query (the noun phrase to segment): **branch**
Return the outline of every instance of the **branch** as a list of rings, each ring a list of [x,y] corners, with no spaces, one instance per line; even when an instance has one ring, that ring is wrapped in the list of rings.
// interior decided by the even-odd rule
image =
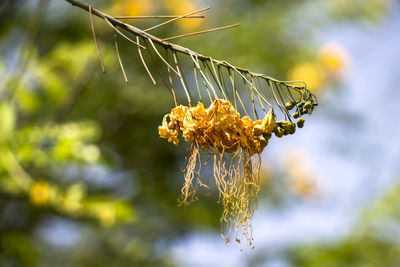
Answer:
[[[133,34],[149,40],[165,48],[191,56],[203,61],[208,61],[218,65],[219,66],[223,66],[227,69],[237,71],[251,75],[253,77],[257,77],[265,79],[267,81],[269,80],[275,83],[284,83],[288,87],[295,89],[306,89],[305,85],[300,87],[292,84],[275,79],[267,75],[263,74],[254,73],[247,69],[234,66],[226,61],[222,61],[218,60],[202,55],[187,48],[165,41],[146,32],[140,29],[128,24],[94,8],[92,8],[92,14],[97,16],[105,20],[106,19],[114,25],[118,26]],[[77,0],[65,0],[73,5],[81,8],[89,12],[89,6]]]

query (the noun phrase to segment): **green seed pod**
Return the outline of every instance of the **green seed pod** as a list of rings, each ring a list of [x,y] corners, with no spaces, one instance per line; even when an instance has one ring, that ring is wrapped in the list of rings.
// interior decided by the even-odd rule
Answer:
[[[294,112],[292,116],[294,117],[292,118],[296,118],[295,119],[299,117],[299,113],[298,112]]]
[[[282,121],[279,126],[282,128],[283,128],[284,131],[290,131],[291,127],[291,122],[287,121]]]
[[[269,140],[272,136],[272,134],[270,133],[263,133],[262,136],[267,140]]]
[[[304,106],[305,109],[310,109],[312,106],[311,101],[310,103],[309,101],[305,103]]]
[[[297,122],[297,126],[300,128],[302,128],[304,126],[304,122],[305,122],[304,118],[300,117]]]
[[[278,126],[276,129],[275,133],[276,137],[281,138],[283,136],[284,132],[284,130],[280,127]]]
[[[308,114],[308,110],[304,108],[303,107],[300,111],[300,113],[301,115]]]
[[[293,109],[294,105],[294,102],[290,101],[291,102],[288,102],[285,104],[285,108],[289,110]]]
[[[288,133],[293,134],[294,134],[296,130],[296,123],[292,122],[291,123],[290,132]]]
[[[300,108],[302,108],[304,106],[305,102],[303,99],[302,101],[301,101],[296,105]]]

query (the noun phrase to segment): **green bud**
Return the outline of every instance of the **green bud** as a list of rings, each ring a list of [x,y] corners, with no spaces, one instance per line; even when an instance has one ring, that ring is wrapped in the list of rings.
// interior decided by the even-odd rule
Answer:
[[[269,140],[272,136],[272,134],[270,133],[263,133],[262,136],[267,140]]]
[[[297,126],[300,128],[302,128],[304,126],[304,122],[305,122],[304,118],[300,117],[297,122]]]
[[[275,133],[276,137],[281,138],[283,136],[284,132],[284,130],[280,127],[278,126],[275,131]]]
[[[311,101],[310,103],[309,101],[305,103],[304,106],[305,109],[309,109],[313,107],[312,106]]]
[[[303,107],[300,111],[300,113],[301,115],[308,114],[308,110],[304,108]]]
[[[289,110],[293,109],[294,105],[294,102],[290,101],[291,102],[288,102],[285,104],[285,108]]]

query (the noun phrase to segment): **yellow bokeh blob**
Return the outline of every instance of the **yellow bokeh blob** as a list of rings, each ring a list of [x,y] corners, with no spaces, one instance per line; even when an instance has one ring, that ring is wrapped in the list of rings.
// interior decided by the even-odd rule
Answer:
[[[164,0],[164,4],[166,11],[172,15],[182,15],[195,11],[199,9],[199,7],[194,4],[193,1],[187,0]],[[179,19],[177,22],[178,26],[182,28],[183,30],[187,31],[191,31],[199,29],[203,24],[204,23],[204,19],[192,18],[194,19]],[[202,14],[197,14],[200,15]]]
[[[337,43],[329,42],[322,46],[319,52],[318,59],[322,66],[328,70],[330,72],[336,73],[341,71],[347,66],[349,57],[344,47]]]
[[[325,80],[323,71],[319,65],[311,62],[304,62],[306,63],[301,63],[296,65],[289,71],[288,75],[288,79],[294,81],[299,81],[297,80],[303,81],[307,84],[307,88],[314,92],[317,92],[322,84],[323,84]],[[298,83],[299,87],[300,86],[304,85],[302,83]]]
[[[289,188],[294,194],[302,196],[313,196],[316,192],[317,186],[315,177],[312,173],[310,165],[307,161],[306,154],[302,151],[298,151],[294,150],[289,153],[286,163],[288,178],[289,178],[288,183]]]
[[[50,188],[49,184],[45,181],[41,181],[34,183],[30,190],[29,195],[31,202],[35,204],[36,205],[43,205],[47,203],[49,199],[50,193]]]
[[[153,0],[118,0],[113,3],[111,10],[113,14],[118,15],[134,16],[145,15],[150,15],[150,14],[153,10],[155,5]]]

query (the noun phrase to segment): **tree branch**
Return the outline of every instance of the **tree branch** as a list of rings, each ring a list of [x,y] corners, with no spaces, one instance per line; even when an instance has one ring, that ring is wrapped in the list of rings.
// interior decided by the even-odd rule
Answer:
[[[92,14],[97,16],[105,20],[106,19],[114,25],[118,26],[135,35],[141,36],[142,38],[151,40],[152,42],[157,44],[165,48],[191,56],[194,56],[201,61],[210,62],[219,66],[224,66],[226,69],[231,70],[238,71],[242,73],[248,74],[253,77],[257,77],[265,79],[267,81],[271,81],[275,83],[284,83],[288,87],[299,90],[306,89],[305,85],[303,86],[297,86],[289,83],[292,82],[284,82],[273,78],[267,75],[263,74],[254,73],[247,69],[234,66],[226,61],[222,61],[218,60],[202,55],[187,48],[165,41],[146,32],[129,24],[123,22],[109,15],[94,8],[92,8]],[[81,8],[89,12],[89,6],[77,0],[65,0],[73,5]]]

